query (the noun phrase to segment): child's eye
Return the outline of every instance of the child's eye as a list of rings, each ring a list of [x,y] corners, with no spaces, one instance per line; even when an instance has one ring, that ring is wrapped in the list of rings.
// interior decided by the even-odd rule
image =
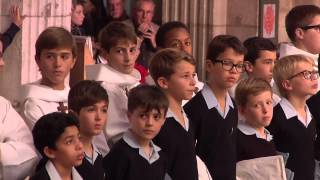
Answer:
[[[121,49],[117,49],[119,50],[116,50],[116,52],[121,54],[125,52]]]
[[[139,117],[144,119],[148,117],[147,116],[146,114],[140,114]]]
[[[73,139],[68,139],[66,142],[67,145],[69,145],[73,143]]]
[[[107,113],[108,109],[106,108],[105,107],[102,111],[103,113]]]
[[[61,58],[64,60],[68,60],[70,57],[70,55],[68,54],[63,54],[65,55],[61,55]]]
[[[50,60],[54,59],[54,55],[50,54],[47,54],[46,57],[46,59],[52,59]]]
[[[186,46],[191,46],[191,41],[188,41],[186,42],[185,43]]]
[[[131,48],[130,51],[130,53],[135,53],[136,52],[136,48]]]
[[[273,105],[273,102],[271,101],[267,101],[266,104],[269,105]]]

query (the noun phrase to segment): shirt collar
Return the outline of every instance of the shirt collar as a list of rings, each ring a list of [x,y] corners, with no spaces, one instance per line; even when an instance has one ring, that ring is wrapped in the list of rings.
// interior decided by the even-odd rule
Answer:
[[[227,93],[226,100],[225,113],[222,112],[220,105],[219,105],[215,95],[207,84],[205,84],[201,92],[204,98],[207,105],[208,109],[216,108],[221,116],[224,118],[225,118],[228,113],[230,109],[230,108],[234,108],[234,106],[231,98],[229,94],[230,93]]]
[[[84,152],[85,158],[93,165],[99,154],[101,154],[97,147],[96,147],[94,143],[92,143],[93,150],[93,154],[92,158],[89,156]]]
[[[254,128],[250,126],[246,123],[244,121],[246,120],[243,120],[239,121],[238,125],[238,129],[243,133],[247,135],[256,135],[257,139],[258,138],[264,139],[265,138],[261,137],[259,133]],[[272,140],[272,136],[269,131],[265,128],[264,129],[264,130],[266,134],[266,139],[267,141],[271,141]]]
[[[174,118],[175,122],[176,120],[187,132],[189,129],[189,120],[183,108],[182,107],[182,112],[185,122],[185,127],[183,127],[178,119],[175,115],[170,109],[169,107],[166,115],[166,118]]]
[[[280,105],[283,110],[287,120],[288,119],[289,119],[296,116],[300,122],[302,122],[305,126],[309,126],[308,125],[311,121],[312,120],[312,116],[307,105],[306,104],[305,108],[307,115],[307,122],[305,125],[304,119],[299,116],[295,109],[292,105],[286,98],[282,98],[279,103],[280,103]]]
[[[149,162],[149,164],[151,164],[160,158],[159,151],[162,149],[156,145],[151,141],[150,144],[151,148],[152,146],[152,151],[150,159],[145,153],[142,148],[138,143],[135,138],[133,134],[129,129],[128,132],[127,130],[123,136],[123,140],[131,147],[137,149],[139,149],[139,155],[141,156]]]
[[[48,160],[45,166],[46,170],[47,171],[50,178],[50,179],[55,180],[62,180],[62,179],[55,167],[53,163],[49,160]],[[72,179],[75,180],[83,180],[79,173],[77,171],[73,166],[72,169]]]

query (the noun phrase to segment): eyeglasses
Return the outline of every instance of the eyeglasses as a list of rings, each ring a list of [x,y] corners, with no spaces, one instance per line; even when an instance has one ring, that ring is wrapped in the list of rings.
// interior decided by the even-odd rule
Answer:
[[[229,71],[231,71],[235,66],[236,71],[240,73],[244,72],[245,70],[245,64],[243,63],[238,64],[234,64],[230,61],[216,59],[212,61],[216,63],[221,63],[224,70]]]
[[[312,25],[299,27],[304,30],[314,29],[318,32],[320,32],[320,24],[316,25]]]
[[[304,79],[309,80],[315,80],[319,78],[319,72],[317,71],[310,71],[307,70],[300,72],[290,77],[288,80],[290,80],[298,76],[303,75]]]

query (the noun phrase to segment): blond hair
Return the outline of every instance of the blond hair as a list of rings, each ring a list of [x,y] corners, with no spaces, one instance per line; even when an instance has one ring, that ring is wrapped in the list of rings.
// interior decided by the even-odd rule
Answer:
[[[260,78],[256,78],[250,77],[249,78],[241,80],[237,86],[235,92],[235,100],[237,105],[240,106],[245,106],[248,101],[249,94],[255,96],[263,92],[268,91],[272,94],[272,88],[270,84],[265,80]]]
[[[296,73],[297,64],[302,63],[302,62],[309,63],[313,66],[315,65],[313,60],[303,55],[292,55],[284,57],[277,61],[273,70],[273,77],[277,86],[279,90],[280,95],[284,97],[287,97],[287,93],[286,89],[282,86],[283,81],[287,80]]]

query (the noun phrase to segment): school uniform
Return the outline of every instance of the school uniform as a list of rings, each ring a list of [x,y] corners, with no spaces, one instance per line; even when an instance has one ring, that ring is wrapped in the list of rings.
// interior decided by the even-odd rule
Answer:
[[[155,144],[161,147],[161,148],[168,156],[168,173],[170,177],[174,180],[197,180],[198,178],[197,164],[195,150],[195,143],[193,137],[193,130],[191,125],[186,115],[183,110],[185,122],[185,128],[183,127],[175,116],[169,108],[168,110],[165,122],[161,129],[159,133],[154,139]]]
[[[316,127],[316,132],[317,134],[314,146],[315,146],[315,158],[316,162],[315,175],[315,179],[320,179],[320,113],[319,109],[320,101],[320,90],[318,93],[312,96],[307,100],[307,104],[312,115],[315,121]]]
[[[275,147],[272,140],[272,136],[269,131],[265,128],[266,137],[261,137],[257,131],[252,127],[245,123],[246,122],[239,121],[238,127],[237,130],[237,141],[236,145],[237,155],[237,162],[239,161],[252,159],[271,156],[276,156],[277,154]]]
[[[58,172],[53,163],[49,160],[45,165],[45,167],[41,168],[35,175],[30,178],[30,180],[62,180],[62,179]],[[72,169],[72,180],[83,180],[83,179],[74,167]]]
[[[75,167],[83,179],[88,180],[94,179],[95,180],[104,180],[105,176],[104,177],[103,158],[97,147],[93,144],[92,143],[93,151],[93,156],[91,157],[84,153],[84,158],[81,165],[76,167]]]
[[[127,74],[121,73],[106,64],[97,64],[95,65],[87,66],[87,78],[91,80],[102,81],[102,85],[106,90],[108,94],[109,98],[109,103],[107,115],[108,119],[107,125],[104,130],[108,140],[109,147],[112,147],[113,144],[121,138],[123,134],[129,127],[129,122],[127,116],[127,107],[128,99],[127,95],[130,90],[131,89],[139,84],[140,74],[135,68],[131,74]]]
[[[22,86],[21,100],[23,104],[22,116],[23,116],[29,128],[32,129],[37,121],[44,115],[54,112],[61,111],[66,111],[68,99],[68,95],[70,88],[69,86],[65,85],[65,88],[62,90],[55,90],[49,86],[41,85],[40,80],[26,85]]]
[[[106,176],[106,180],[163,180],[165,176],[166,172],[167,162],[167,158],[161,149],[157,146],[151,141],[150,146],[152,150],[151,156],[149,158],[145,153],[141,146],[139,145],[134,136],[129,129],[123,136],[111,149],[107,156],[103,158],[103,163],[105,171]]]
[[[14,109],[11,105],[9,101],[0,96],[0,163],[0,179],[22,179],[29,175],[38,159],[37,156],[36,151],[33,145],[33,141],[31,133],[29,129],[23,120],[20,116]]]
[[[294,174],[294,180],[314,180],[314,170],[315,166],[314,157],[314,143],[316,130],[315,127],[315,123],[309,111],[308,106],[305,107],[307,115],[307,123],[304,122],[303,118],[299,117],[299,116],[294,108],[291,104],[286,98],[282,98],[282,99],[278,105],[274,107],[273,118],[269,127],[267,127],[273,136],[274,141],[277,151],[284,153],[288,153],[289,156],[286,163],[286,168],[290,169]]]
[[[184,106],[184,108],[194,127],[194,133],[196,141],[196,153],[205,163],[213,179],[222,180],[234,180],[236,176],[235,174],[236,170],[236,132],[238,117],[236,107],[231,97],[227,93],[225,110],[224,114],[218,104],[217,99],[208,85],[204,85],[203,89]]]

